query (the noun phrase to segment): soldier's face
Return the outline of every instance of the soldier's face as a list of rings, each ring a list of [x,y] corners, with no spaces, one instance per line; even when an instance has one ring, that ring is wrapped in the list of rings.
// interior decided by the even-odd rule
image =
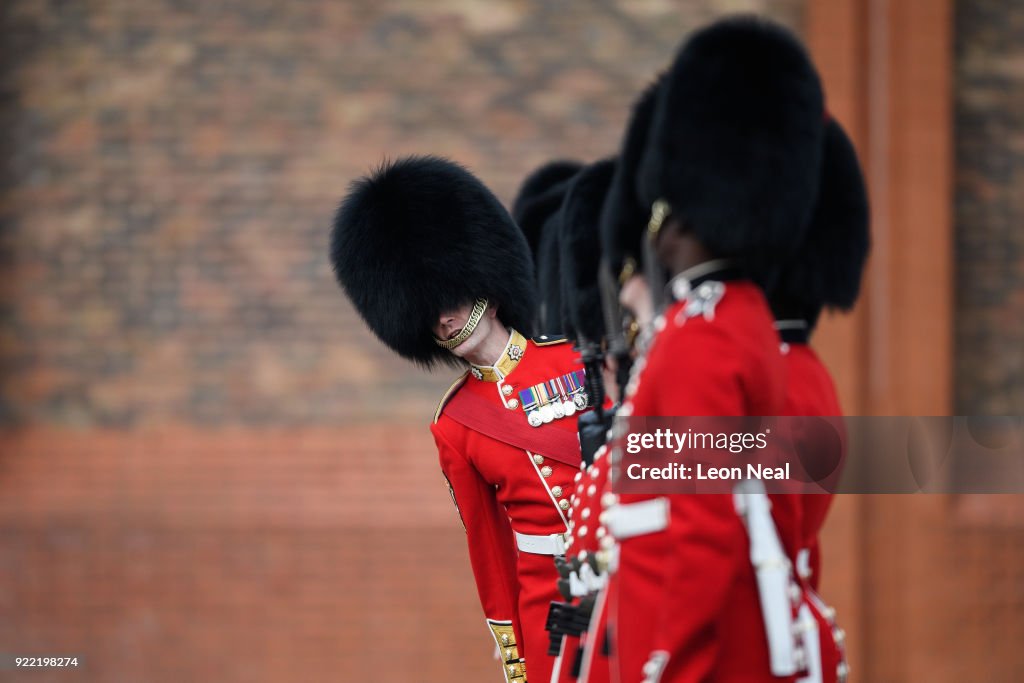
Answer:
[[[714,257],[697,239],[691,230],[687,229],[684,223],[673,215],[666,219],[662,228],[658,233],[655,243],[655,252],[661,265],[666,268],[670,277],[677,275],[688,268],[708,260]]]
[[[448,340],[459,334],[466,324],[473,309],[473,304],[469,303],[450,311],[442,312],[431,331],[439,339]],[[469,337],[450,352],[461,358],[472,353],[491,332],[494,324],[496,308],[490,305]]]
[[[619,301],[622,307],[629,311],[640,327],[644,328],[653,320],[654,314],[653,303],[646,277],[636,273],[624,283],[619,294]]]

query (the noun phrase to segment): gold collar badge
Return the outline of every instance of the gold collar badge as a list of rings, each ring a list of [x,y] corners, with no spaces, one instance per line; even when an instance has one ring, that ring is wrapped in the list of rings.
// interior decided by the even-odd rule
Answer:
[[[512,329],[507,345],[494,366],[472,366],[470,372],[478,380],[489,382],[497,382],[507,377],[518,365],[525,354],[526,338],[517,331]]]

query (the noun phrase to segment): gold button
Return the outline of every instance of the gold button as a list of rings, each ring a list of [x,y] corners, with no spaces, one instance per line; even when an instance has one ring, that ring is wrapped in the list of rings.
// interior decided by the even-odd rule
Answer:
[[[518,408],[519,404],[518,399],[512,398],[507,401],[506,405],[508,409],[513,410]]]
[[[564,511],[569,509],[570,505],[569,501],[565,499],[561,499],[558,504],[560,508]]]
[[[508,634],[502,634],[501,636],[501,640],[503,645],[509,645],[510,641],[510,638]]]
[[[543,466],[540,471],[543,477],[546,478],[550,477],[553,472],[552,468],[549,466]]]
[[[533,457],[534,462],[538,465],[542,465],[543,464],[545,459],[542,455],[538,455],[534,454]]]
[[[561,486],[554,486],[551,490],[552,495],[557,498],[560,498],[563,494],[563,490]]]
[[[513,387],[507,384],[502,386],[502,393],[506,396],[507,396],[511,395],[513,391]]]

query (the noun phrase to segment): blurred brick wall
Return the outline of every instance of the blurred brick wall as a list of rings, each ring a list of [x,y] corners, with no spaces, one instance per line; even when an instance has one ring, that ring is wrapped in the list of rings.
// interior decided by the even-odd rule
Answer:
[[[442,483],[426,424],[449,378],[426,376],[382,350],[337,292],[323,254],[329,217],[347,182],[386,156],[420,151],[447,154],[469,165],[507,201],[527,171],[555,156],[595,159],[614,151],[632,98],[667,61],[685,30],[722,12],[759,8],[800,29],[802,0],[439,1],[359,2],[247,0],[208,2],[10,0],[0,5],[0,421],[6,428],[0,436],[0,651],[76,652],[86,656],[85,677],[34,672],[33,681],[330,680],[497,680],[458,522]]]
[[[420,679],[486,680],[493,672],[460,530],[434,464],[411,429],[367,428],[198,432],[184,428],[142,433],[96,431],[85,434],[36,431],[6,440],[0,466],[0,646],[6,652],[84,655],[84,675],[34,673],[24,680],[165,681],[380,681]]]
[[[956,399],[959,414],[1024,414],[1024,199],[1024,6],[999,0],[960,0],[956,5],[956,224],[957,274]]]
[[[955,333],[955,407],[958,415],[1024,415],[1024,6],[999,0],[957,0],[955,19],[955,246],[956,268]],[[933,653],[926,655],[948,679],[1011,683],[1024,678],[1024,651],[1020,647],[1024,621],[1024,496],[969,495],[952,497],[944,525],[931,527],[929,543],[934,550],[933,566],[946,568],[935,575],[935,594],[943,596],[943,608],[932,617],[936,624]],[[956,657],[935,657],[934,652],[956,652]]]
[[[630,101],[669,57],[687,27],[710,18],[717,7],[779,5],[791,23],[797,21],[797,2],[390,2],[161,2],[51,3],[25,0],[4,5],[7,59],[5,129],[14,143],[3,206],[4,308],[3,377],[0,404],[6,423],[128,427],[180,421],[203,424],[318,424],[427,416],[442,383],[416,372],[375,343],[336,291],[324,254],[330,213],[350,181],[387,156],[416,152],[445,153],[469,165],[507,201],[531,168],[557,155],[593,159],[615,151]]]

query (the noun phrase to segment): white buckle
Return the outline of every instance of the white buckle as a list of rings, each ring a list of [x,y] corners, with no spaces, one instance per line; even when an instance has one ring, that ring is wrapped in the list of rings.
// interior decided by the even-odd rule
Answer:
[[[564,555],[566,551],[565,539],[563,534],[538,535],[523,534],[515,532],[517,546],[520,551],[533,554],[550,555]]]
[[[798,551],[796,562],[796,568],[798,576],[802,579],[809,580],[813,574],[810,565],[810,549],[804,548]]]
[[[640,502],[614,505],[606,511],[606,526],[615,539],[619,541],[641,535],[653,533],[667,529],[669,517],[669,503],[667,498],[660,497]]]

